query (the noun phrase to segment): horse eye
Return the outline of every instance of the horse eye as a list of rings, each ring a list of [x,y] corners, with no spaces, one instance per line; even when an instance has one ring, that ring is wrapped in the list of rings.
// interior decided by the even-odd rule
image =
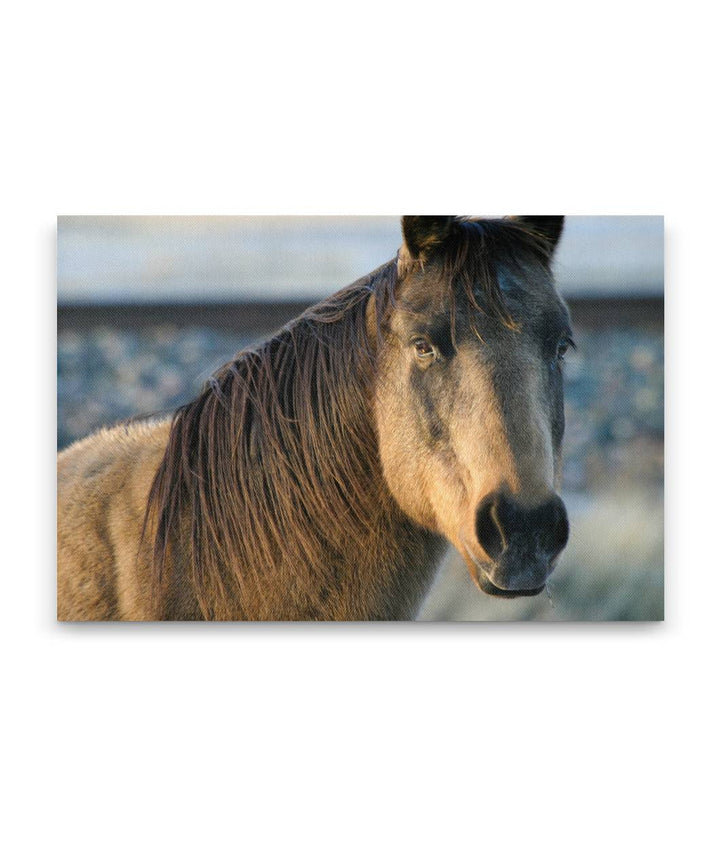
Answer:
[[[417,357],[422,360],[431,360],[435,355],[435,350],[432,344],[427,339],[419,338],[414,340],[413,344]]]
[[[562,361],[570,347],[574,347],[574,342],[569,338],[564,338],[560,340],[557,349],[557,359]]]

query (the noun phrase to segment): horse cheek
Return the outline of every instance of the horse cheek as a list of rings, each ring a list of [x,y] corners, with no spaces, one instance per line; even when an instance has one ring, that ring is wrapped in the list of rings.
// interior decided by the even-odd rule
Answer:
[[[398,506],[412,520],[425,528],[436,530],[436,523],[431,504],[428,500],[427,487],[428,452],[425,446],[421,424],[406,379],[397,371],[388,374],[379,382],[376,395],[375,407],[379,452],[384,477],[390,492]]]

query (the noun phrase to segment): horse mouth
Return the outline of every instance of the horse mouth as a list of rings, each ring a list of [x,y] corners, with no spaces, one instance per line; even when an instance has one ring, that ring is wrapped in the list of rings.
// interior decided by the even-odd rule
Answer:
[[[520,597],[533,597],[544,591],[547,577],[543,580],[542,584],[536,587],[528,588],[515,587],[511,588],[502,588],[491,581],[489,573],[495,565],[479,560],[469,548],[466,543],[462,541],[465,550],[464,555],[470,574],[480,589],[490,596],[507,599],[512,599]]]
[[[520,597],[530,597],[538,595],[545,589],[545,585],[531,589],[503,589],[498,587],[492,583],[483,570],[478,567],[477,585],[487,594],[496,597],[508,599],[512,599]]]

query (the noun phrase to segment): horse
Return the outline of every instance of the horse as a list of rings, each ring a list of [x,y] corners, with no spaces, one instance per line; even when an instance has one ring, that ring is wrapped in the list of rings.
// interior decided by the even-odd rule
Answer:
[[[570,535],[567,512],[559,495],[564,421],[562,361],[573,342],[569,313],[554,284],[551,266],[565,221],[561,216],[504,217],[404,216],[402,246],[393,260],[309,309],[264,342],[242,351],[210,378],[197,397],[169,416],[99,430],[58,455],[58,619],[65,620],[407,620],[416,618],[449,544],[458,550],[479,590],[496,597],[534,596],[542,592]]]

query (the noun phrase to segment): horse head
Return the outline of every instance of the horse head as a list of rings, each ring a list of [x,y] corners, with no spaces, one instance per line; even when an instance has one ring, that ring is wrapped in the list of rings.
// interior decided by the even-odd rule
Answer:
[[[558,495],[564,422],[562,361],[573,340],[568,312],[554,285],[550,265],[562,231],[563,218],[547,216],[486,220],[438,216],[403,217],[403,245],[397,259],[397,280],[392,297],[381,306],[377,299],[368,305],[368,323],[377,338],[377,378],[374,403],[378,441],[384,476],[395,500],[413,521],[444,536],[459,550],[477,584],[488,594],[506,597],[537,594],[542,590],[568,540],[569,529],[566,508]]]

